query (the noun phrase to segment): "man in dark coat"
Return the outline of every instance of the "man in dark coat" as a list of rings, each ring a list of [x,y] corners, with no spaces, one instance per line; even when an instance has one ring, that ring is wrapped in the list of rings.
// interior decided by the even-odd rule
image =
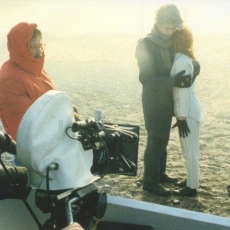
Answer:
[[[179,11],[175,5],[171,4],[167,4],[160,7],[156,13],[156,22],[150,34],[141,40],[139,42],[136,49],[136,54],[139,70],[139,79],[143,87],[142,96],[142,103],[146,129],[148,134],[147,144],[144,155],[144,178],[143,189],[149,192],[162,196],[172,195],[170,190],[162,186],[161,183],[172,183],[177,181],[177,179],[169,177],[165,172],[166,171],[167,151],[167,146],[169,138],[173,113],[173,104],[172,93],[173,87],[191,87],[191,76],[183,77],[184,71],[180,72],[175,78],[170,77],[170,72],[173,61],[173,55],[171,49],[171,37],[176,28],[182,25],[182,20]]]

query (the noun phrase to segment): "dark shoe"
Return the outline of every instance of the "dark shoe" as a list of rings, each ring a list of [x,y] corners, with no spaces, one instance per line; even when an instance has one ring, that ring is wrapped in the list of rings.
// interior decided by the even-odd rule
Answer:
[[[178,179],[176,178],[170,177],[166,174],[163,174],[160,178],[160,183],[174,183],[178,181]]]
[[[230,196],[230,185],[228,185],[227,188],[228,193]]]
[[[179,190],[174,190],[173,193],[175,195],[183,196],[194,197],[197,195],[197,189],[191,189],[191,188],[187,186]]]
[[[173,193],[172,192],[171,190],[166,188],[159,184],[157,185],[149,187],[151,186],[147,186],[143,185],[143,190],[148,191],[150,193],[151,193],[161,196],[169,196]]]
[[[188,180],[183,180],[185,181],[180,181],[179,183],[179,181],[174,183],[175,186],[182,188],[186,187],[187,181]]]

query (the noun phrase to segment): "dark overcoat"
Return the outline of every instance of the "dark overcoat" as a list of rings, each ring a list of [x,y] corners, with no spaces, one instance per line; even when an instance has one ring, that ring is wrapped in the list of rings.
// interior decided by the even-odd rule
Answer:
[[[145,122],[145,126],[147,130],[153,132],[155,137],[164,138],[168,138],[170,133],[172,117],[173,115],[173,100],[172,96],[173,84],[173,79],[170,75],[170,71],[165,68],[162,56],[161,57],[160,47],[157,45],[150,39],[147,37],[139,41],[136,50],[136,56],[138,64],[139,70],[139,80],[143,86],[142,95],[142,103]],[[173,62],[173,56],[171,50],[170,51],[171,57]]]

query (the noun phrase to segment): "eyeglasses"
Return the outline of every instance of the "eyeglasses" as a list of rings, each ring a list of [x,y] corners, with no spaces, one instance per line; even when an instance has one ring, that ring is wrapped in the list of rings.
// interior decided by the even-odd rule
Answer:
[[[30,48],[33,49],[39,49],[37,48],[42,49],[44,50],[46,45],[45,43],[40,43],[38,44],[30,44]]]

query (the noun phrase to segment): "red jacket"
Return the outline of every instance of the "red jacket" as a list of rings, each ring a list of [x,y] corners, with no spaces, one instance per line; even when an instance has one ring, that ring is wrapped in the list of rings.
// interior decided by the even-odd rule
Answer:
[[[31,24],[23,22],[13,27],[7,36],[8,42],[8,49],[10,56],[9,60],[3,64],[0,70],[0,117],[6,132],[11,135],[15,141],[19,124],[24,114],[34,101],[46,92],[55,88],[53,83],[43,68],[44,58],[34,58],[30,50],[30,41],[33,36],[34,28],[37,24]]]

